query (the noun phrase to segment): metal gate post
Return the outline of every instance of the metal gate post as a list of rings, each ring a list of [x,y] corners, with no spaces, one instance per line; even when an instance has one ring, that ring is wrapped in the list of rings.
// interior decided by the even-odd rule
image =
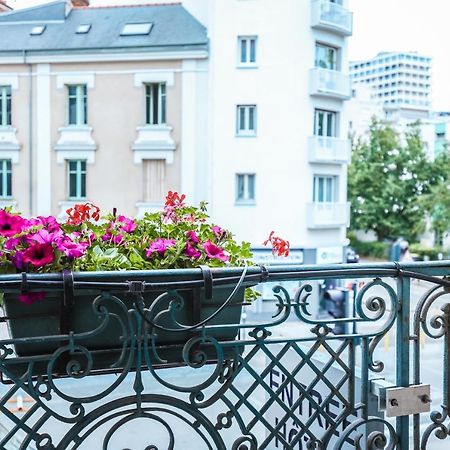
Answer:
[[[397,320],[396,353],[397,357],[396,364],[396,385],[399,387],[408,387],[410,384],[410,286],[410,279],[402,277],[401,274],[397,279],[397,290],[399,302],[399,309],[397,313]],[[404,416],[396,418],[396,430],[398,439],[397,450],[405,450],[409,448],[409,416]]]

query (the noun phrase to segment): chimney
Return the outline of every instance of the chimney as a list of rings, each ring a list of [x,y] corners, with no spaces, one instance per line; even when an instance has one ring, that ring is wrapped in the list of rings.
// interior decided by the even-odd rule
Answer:
[[[7,5],[6,0],[0,0],[0,13],[9,12],[11,12],[13,9],[9,6]]]
[[[89,7],[90,1],[91,0],[71,0],[71,3],[73,7]]]

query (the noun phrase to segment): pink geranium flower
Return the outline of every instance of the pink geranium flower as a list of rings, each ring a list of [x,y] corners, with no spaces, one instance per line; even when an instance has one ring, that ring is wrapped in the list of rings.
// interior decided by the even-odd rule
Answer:
[[[203,244],[203,248],[204,248],[207,255],[210,259],[218,259],[224,262],[225,262],[229,261],[229,257],[224,253],[224,250],[214,244],[209,240],[207,242]]]
[[[39,244],[41,243],[37,243],[27,248],[23,253],[23,263],[29,263],[36,267],[41,267],[45,265],[53,262],[55,256],[53,248],[51,244],[47,243]]]
[[[7,237],[11,237],[21,232],[27,225],[28,221],[19,216],[10,214],[4,210],[0,210],[0,235]]]
[[[165,253],[169,247],[171,247],[175,246],[176,242],[174,239],[170,239],[158,238],[150,244],[149,248],[148,248],[146,253],[147,257],[151,257],[153,253],[157,252],[160,256],[164,256]]]
[[[190,258],[199,259],[201,256],[201,252],[194,247],[192,245],[189,241],[186,243],[185,254]]]

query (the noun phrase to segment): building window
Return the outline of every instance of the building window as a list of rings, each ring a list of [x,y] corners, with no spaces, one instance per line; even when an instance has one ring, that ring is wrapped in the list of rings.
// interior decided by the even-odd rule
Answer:
[[[79,126],[87,124],[87,85],[68,85],[69,107],[69,125],[74,125]]]
[[[316,203],[326,203],[335,202],[338,197],[337,192],[337,176],[328,176],[318,175],[314,176],[313,197],[313,201]]]
[[[314,129],[314,133],[316,136],[331,137],[336,137],[336,113],[331,111],[321,110],[316,109],[315,112]]]
[[[238,37],[238,51],[239,57],[238,61],[240,66],[256,65],[257,51],[257,37],[253,36],[254,37]]]
[[[0,86],[0,126],[6,126],[11,125],[11,86]]]
[[[236,179],[236,203],[255,203],[255,174],[237,174]]]
[[[316,44],[315,67],[331,70],[338,70],[337,63],[337,55],[338,51],[336,48],[317,43]]]
[[[146,84],[146,124],[151,125],[161,125],[166,123],[166,83],[152,83],[150,84]]]
[[[68,160],[68,195],[69,199],[82,199],[86,198],[86,160]]]
[[[165,177],[165,160],[143,160],[143,201],[146,203],[162,203],[166,194]]]
[[[12,167],[11,160],[0,160],[0,198],[10,198],[12,195]]]
[[[256,105],[237,105],[237,135],[242,136],[256,136]]]

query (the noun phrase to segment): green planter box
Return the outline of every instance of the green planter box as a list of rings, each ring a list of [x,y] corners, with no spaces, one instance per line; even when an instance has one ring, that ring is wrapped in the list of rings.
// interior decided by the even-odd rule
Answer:
[[[146,316],[156,327],[144,320],[139,320],[140,316],[136,309],[133,296],[121,290],[107,289],[108,295],[101,297],[101,289],[74,289],[71,307],[64,307],[64,294],[62,290],[33,288],[34,291],[46,291],[46,297],[30,305],[22,304],[18,298],[21,292],[6,292],[4,298],[4,308],[12,338],[34,338],[29,342],[15,342],[15,351],[18,356],[50,355],[62,346],[69,345],[69,339],[54,339],[48,338],[73,333],[75,344],[84,347],[89,351],[108,353],[111,361],[126,348],[139,341],[155,348],[168,348],[161,354],[173,362],[182,362],[181,351],[173,351],[174,348],[181,347],[190,339],[202,335],[200,330],[178,331],[165,331],[164,329],[179,329],[179,324],[191,326],[207,319],[217,311],[229,297],[237,282],[231,279],[229,284],[214,286],[212,298],[208,299],[205,295],[205,288],[201,287],[177,289],[177,293],[183,300],[177,300],[173,297],[155,300],[173,288],[170,283],[182,281],[192,281],[202,279],[198,270],[169,270],[138,272],[92,272],[73,275],[75,280],[99,283],[142,281],[148,284],[167,283],[167,288],[143,293],[142,298],[147,309],[153,307],[151,314]],[[233,341],[236,337],[240,320],[245,288],[248,284],[243,284],[223,310],[206,324],[205,335],[212,337],[219,341]],[[167,312],[170,305],[174,301],[172,313]],[[217,327],[207,328],[212,325]]]

